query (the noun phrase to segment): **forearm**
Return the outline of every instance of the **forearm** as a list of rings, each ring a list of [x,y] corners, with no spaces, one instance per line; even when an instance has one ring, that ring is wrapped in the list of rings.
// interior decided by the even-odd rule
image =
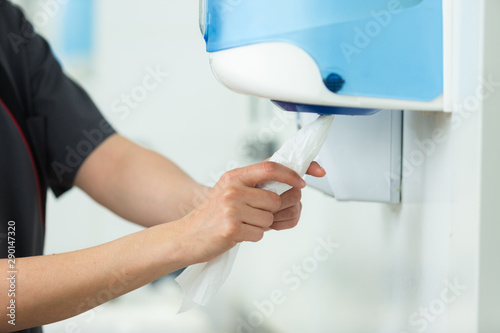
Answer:
[[[77,176],[75,183],[97,201],[123,218],[147,227],[179,219],[195,208],[208,189],[192,179],[171,161],[152,151],[143,148],[118,135],[114,135],[104,142],[88,159],[82,166]]]
[[[254,186],[271,181],[281,182],[299,190],[305,186],[305,182],[293,171],[279,164],[265,162],[255,165],[230,171],[224,175],[207,196],[193,211],[182,218],[171,223],[164,223],[97,247],[65,254],[17,259],[16,268],[15,302],[16,306],[16,327],[11,326],[7,320],[0,321],[0,331],[13,331],[58,321],[76,315],[137,288],[171,272],[189,265],[214,259],[242,241],[259,241],[267,230],[275,224],[274,213],[282,207],[285,198],[267,190],[259,189]],[[8,262],[0,259],[0,293],[6,293],[10,288]],[[0,317],[6,318],[10,299],[3,296],[0,300]]]
[[[148,229],[100,246],[69,253],[38,257],[20,258],[16,259],[16,283],[15,294],[16,316],[15,326],[7,323],[6,311],[10,301],[7,297],[0,297],[0,332],[8,332],[51,323],[74,316],[146,284],[158,278],[192,263],[191,258],[182,249],[180,238],[173,225],[167,224]],[[0,260],[1,277],[0,282],[0,289],[5,296],[10,284],[7,279],[7,260]]]

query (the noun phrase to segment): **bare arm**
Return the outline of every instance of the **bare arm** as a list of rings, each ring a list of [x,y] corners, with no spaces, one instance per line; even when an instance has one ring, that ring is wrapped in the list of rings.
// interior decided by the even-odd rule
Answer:
[[[195,263],[208,261],[225,252],[241,241],[260,241],[265,231],[275,223],[274,213],[283,205],[281,197],[271,192],[255,188],[257,184],[272,180],[282,182],[299,189],[305,186],[303,180],[293,171],[275,163],[265,162],[232,171],[225,174],[196,209],[181,219],[155,226],[103,245],[70,253],[17,259],[16,294],[16,327],[10,325],[5,321],[9,299],[0,297],[0,327],[0,331],[9,332],[62,320],[81,313],[109,300],[135,289],[175,270]],[[4,273],[0,273],[0,290],[8,291],[9,284]],[[7,272],[7,259],[0,260],[0,272]]]
[[[147,227],[179,219],[194,209],[198,202],[200,197],[205,196],[209,189],[196,182],[172,162],[156,153],[140,146],[119,135],[115,134],[102,143],[87,159],[81,167],[75,180],[75,185],[81,188],[95,200],[115,213],[128,220]]]
[[[102,143],[87,159],[81,167],[76,177],[75,184],[82,189],[95,200],[117,214],[130,221],[147,227],[175,220],[184,216],[196,207],[209,192],[209,188],[197,183],[172,162],[160,155],[136,144],[119,135],[115,134]],[[270,228],[278,230],[286,229],[294,227],[300,218],[301,206],[300,202],[301,192],[297,187],[281,195],[281,205],[274,215],[274,223]],[[315,161],[308,170],[308,174],[319,177],[324,176],[325,172]]]
[[[0,332],[10,332],[51,323],[74,316],[135,289],[180,268],[190,260],[186,257],[181,258],[182,246],[175,238],[175,233],[160,225],[157,229],[152,228],[93,248],[62,254],[23,258],[16,259],[15,296],[16,315],[15,326],[8,324],[5,310],[9,304],[9,298],[1,296],[0,301],[2,318],[0,325]],[[0,290],[5,291],[10,289],[6,279],[8,274],[0,278]],[[7,272],[7,260],[0,260],[0,272]]]

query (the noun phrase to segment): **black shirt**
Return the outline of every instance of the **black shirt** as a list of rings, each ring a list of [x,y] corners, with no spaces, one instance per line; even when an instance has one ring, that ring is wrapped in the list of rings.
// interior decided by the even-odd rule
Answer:
[[[101,143],[114,132],[84,90],[65,75],[46,41],[34,32],[31,24],[27,22],[21,11],[8,1],[0,0],[0,258],[7,258],[9,254],[18,258],[43,254],[46,192],[49,186],[57,197],[72,187],[76,173],[87,156]],[[38,333],[42,331],[40,327],[21,332]],[[7,291],[1,290],[0,297],[5,297]]]

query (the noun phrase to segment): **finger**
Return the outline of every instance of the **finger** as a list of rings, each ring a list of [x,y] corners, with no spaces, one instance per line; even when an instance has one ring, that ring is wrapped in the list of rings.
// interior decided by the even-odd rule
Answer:
[[[293,187],[304,188],[306,184],[304,180],[294,171],[280,164],[272,162],[266,161],[243,168],[235,170],[238,175],[240,180],[246,185],[252,187],[270,181],[275,181],[289,185]]]
[[[238,233],[235,238],[236,241],[240,243],[241,242],[245,241],[256,242],[260,241],[263,238],[264,234],[264,229],[250,225],[246,224],[242,224]]]
[[[281,195],[281,206],[280,204],[279,210],[283,210],[287,208],[291,207],[299,203],[301,199],[302,194],[301,190],[296,188],[292,188]],[[277,212],[278,210],[274,211]]]
[[[243,223],[257,227],[265,229],[269,228],[273,224],[274,220],[274,215],[270,212],[258,209],[248,206],[244,206],[238,210],[237,216],[238,220],[243,221]]]
[[[276,213],[275,216],[275,223],[272,224],[270,228],[278,231],[280,230],[284,230],[291,229],[297,226],[298,223],[300,219],[300,215],[302,208],[302,203],[299,202],[297,206],[298,212],[292,210],[276,218]],[[288,219],[286,219],[287,215],[292,217]],[[283,219],[285,220],[280,220]]]
[[[292,220],[297,219],[300,217],[301,210],[301,206],[300,203],[296,203],[296,204],[292,206],[278,212],[274,214],[274,222],[280,222]]]
[[[282,206],[282,197],[277,194],[273,192],[261,189],[250,187],[245,187],[243,191],[245,196],[244,201],[249,206],[259,209],[270,212],[275,212],[279,210]]]
[[[309,167],[306,173],[307,174],[316,177],[324,177],[326,174],[326,172],[317,162],[313,161]]]
[[[285,221],[283,221],[274,223],[270,228],[277,231],[286,230],[291,229],[297,226],[299,221],[299,218],[294,219]]]

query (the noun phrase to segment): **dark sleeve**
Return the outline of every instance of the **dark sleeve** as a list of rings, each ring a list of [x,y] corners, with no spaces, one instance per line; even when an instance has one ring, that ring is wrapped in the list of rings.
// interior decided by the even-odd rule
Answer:
[[[27,89],[30,95],[25,97],[29,103],[28,107],[35,130],[44,132],[43,137],[46,161],[45,167],[48,183],[57,197],[72,187],[77,171],[92,151],[115,131],[104,118],[86,92],[77,84],[66,76],[47,43],[43,38],[34,32],[32,27],[17,8],[10,6],[19,17],[18,26],[23,30],[19,32],[26,42],[18,46],[18,59],[23,61],[26,71]]]

